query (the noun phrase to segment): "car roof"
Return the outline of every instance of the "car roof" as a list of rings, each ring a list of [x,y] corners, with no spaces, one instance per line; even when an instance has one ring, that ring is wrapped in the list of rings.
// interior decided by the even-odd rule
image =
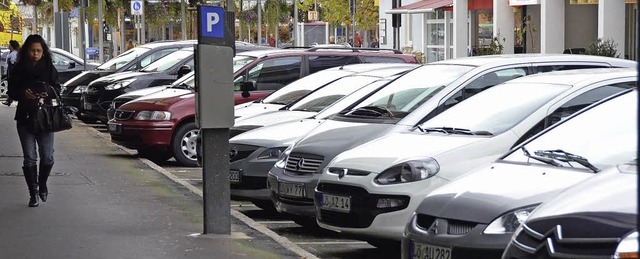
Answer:
[[[197,44],[197,40],[185,40],[183,41],[169,41],[153,42],[147,43],[140,46],[137,47],[153,48],[162,47],[179,45],[190,44]]]
[[[502,64],[507,65],[515,62],[513,61],[522,62],[547,62],[562,61],[585,62],[605,62],[617,66],[632,66],[637,63],[634,61],[617,58],[589,55],[563,54],[506,54],[504,55],[493,55],[481,56],[467,57],[445,60],[432,63],[433,64],[454,64],[461,65],[484,66],[486,65],[495,66]]]
[[[572,70],[556,71],[538,74],[517,78],[507,82],[508,83],[525,83],[546,84],[569,85],[582,85],[613,78],[637,76],[637,70],[634,68],[594,68],[590,69],[576,69]]]
[[[331,71],[340,70],[349,71],[355,73],[362,73],[374,71],[387,68],[413,68],[421,66],[417,64],[403,63],[360,63],[358,64],[350,64],[342,66],[329,68],[325,70]]]
[[[237,56],[239,55],[244,56],[248,56],[256,58],[264,56],[278,53],[293,52],[299,52],[303,50],[301,49],[279,49],[276,48],[272,49],[256,50],[246,51],[238,54]]]

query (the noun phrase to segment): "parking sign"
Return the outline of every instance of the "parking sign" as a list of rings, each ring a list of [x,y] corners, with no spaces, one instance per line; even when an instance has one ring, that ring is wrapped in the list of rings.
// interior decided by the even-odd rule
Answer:
[[[142,15],[144,11],[144,6],[143,1],[131,1],[131,14],[134,15]]]
[[[203,6],[202,5],[200,14],[201,24],[201,35],[204,37],[220,38],[224,38],[224,17],[225,13],[223,7]]]

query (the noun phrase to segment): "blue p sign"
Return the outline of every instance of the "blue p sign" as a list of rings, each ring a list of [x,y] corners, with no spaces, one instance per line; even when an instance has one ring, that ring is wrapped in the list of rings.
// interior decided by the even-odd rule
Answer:
[[[200,14],[201,24],[201,35],[204,37],[220,38],[224,38],[224,10],[222,7],[202,6]]]

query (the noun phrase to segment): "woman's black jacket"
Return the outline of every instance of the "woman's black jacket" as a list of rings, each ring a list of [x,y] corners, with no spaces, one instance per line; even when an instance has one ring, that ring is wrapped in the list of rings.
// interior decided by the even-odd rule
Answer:
[[[60,94],[60,86],[58,72],[51,62],[46,63],[45,59],[42,59],[35,64],[29,61],[22,62],[18,61],[15,66],[10,72],[8,83],[8,95],[18,102],[14,119],[17,121],[18,125],[24,125],[28,120],[29,114],[34,114],[37,109],[38,100],[28,100],[25,96],[25,90],[36,87],[42,89],[43,82],[53,87],[55,94],[49,86],[46,90],[49,96],[45,99],[45,103],[52,104],[51,100],[55,98],[56,94]]]

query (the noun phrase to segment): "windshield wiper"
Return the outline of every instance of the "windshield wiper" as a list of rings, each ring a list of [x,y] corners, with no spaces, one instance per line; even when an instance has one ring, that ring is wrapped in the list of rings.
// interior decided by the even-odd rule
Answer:
[[[567,163],[568,164],[573,167],[570,162],[576,162],[581,165],[597,173],[600,170],[588,161],[588,159],[559,149],[555,150],[539,150],[534,152],[534,154],[541,157],[545,157]]]
[[[283,102],[274,101],[270,102],[266,102],[265,104],[272,104],[283,105],[287,105],[287,103]]]
[[[468,129],[457,128],[451,127],[434,127],[422,128],[418,128],[423,132],[439,132],[447,134],[451,134],[472,135],[485,135],[489,136],[493,135],[493,134],[487,131],[472,131]]]
[[[385,115],[385,114],[389,116],[390,118],[394,118],[395,117],[392,111],[387,108],[388,107],[380,106],[363,106],[365,107],[360,107],[352,110],[346,115],[352,115],[371,116],[380,117]]]
[[[562,165],[551,159],[547,159],[549,158],[535,156],[530,154],[528,150],[523,146],[521,149],[526,157],[542,162],[548,164],[558,167],[562,167]]]
[[[189,89],[189,86],[187,84],[181,83],[181,84],[173,86],[170,88],[179,89]]]

